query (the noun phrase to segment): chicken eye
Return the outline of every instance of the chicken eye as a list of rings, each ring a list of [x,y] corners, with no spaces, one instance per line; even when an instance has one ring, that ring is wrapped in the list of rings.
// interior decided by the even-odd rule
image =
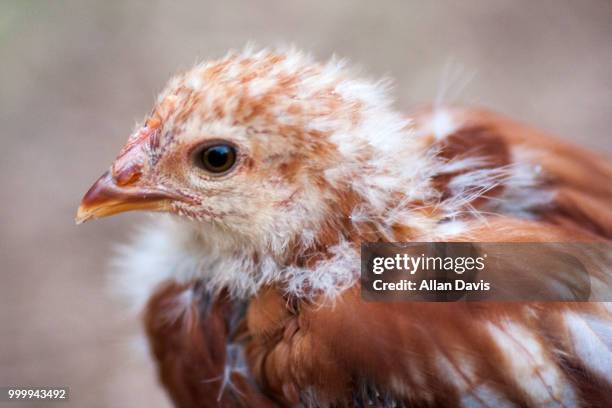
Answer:
[[[217,144],[206,147],[200,154],[199,160],[202,167],[210,173],[218,174],[223,173],[232,168],[236,160],[236,152],[235,148],[227,144]]]

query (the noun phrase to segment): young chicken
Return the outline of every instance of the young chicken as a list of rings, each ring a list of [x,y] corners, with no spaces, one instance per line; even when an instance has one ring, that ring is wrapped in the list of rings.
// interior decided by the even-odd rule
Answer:
[[[612,233],[612,166],[603,158],[487,111],[437,106],[403,115],[394,110],[385,83],[358,78],[338,60],[320,64],[298,51],[246,51],[201,64],[169,81],[144,124],[136,129],[109,169],[87,192],[78,210],[77,223],[134,209],[168,213],[156,215],[118,262],[126,286],[144,307],[146,329],[162,382],[177,407],[236,407],[559,406],[605,406],[612,392],[612,311],[608,303],[365,302],[360,293],[360,246],[361,242],[446,241],[505,242],[560,242],[579,241],[609,243]]]

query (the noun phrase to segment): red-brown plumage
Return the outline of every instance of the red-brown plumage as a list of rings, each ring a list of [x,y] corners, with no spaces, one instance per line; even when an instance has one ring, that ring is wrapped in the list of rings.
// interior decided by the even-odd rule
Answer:
[[[239,312],[231,309],[241,306],[233,305],[226,294],[219,295],[214,299],[209,298],[196,284],[184,285],[169,283],[159,289],[149,302],[145,314],[145,325],[152,352],[158,363],[161,383],[170,391],[171,398],[177,406],[186,407],[259,407],[276,406],[260,392],[253,379],[238,372],[230,372],[228,377],[224,379],[224,371],[228,357],[226,353],[227,342],[239,340],[244,334],[244,328],[235,326],[241,322],[232,322],[232,315]],[[186,291],[193,291],[193,299],[188,299],[178,314],[176,300]]]

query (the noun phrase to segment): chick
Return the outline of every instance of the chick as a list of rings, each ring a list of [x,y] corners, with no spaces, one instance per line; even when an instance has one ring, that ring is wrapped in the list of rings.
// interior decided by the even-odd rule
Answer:
[[[456,241],[495,242],[609,242],[612,235],[612,166],[603,158],[492,113],[469,108],[445,107],[423,108],[404,116],[393,108],[387,82],[362,79],[338,60],[320,64],[298,50],[245,50],[200,65],[171,79],[144,124],[136,129],[107,172],[86,193],[77,214],[77,223],[134,209],[160,212],[119,261],[127,285],[145,311],[145,324],[161,380],[177,407],[353,406],[586,406],[603,404],[612,392],[611,314],[607,303],[488,303],[365,302],[360,295],[360,245],[365,242]]]

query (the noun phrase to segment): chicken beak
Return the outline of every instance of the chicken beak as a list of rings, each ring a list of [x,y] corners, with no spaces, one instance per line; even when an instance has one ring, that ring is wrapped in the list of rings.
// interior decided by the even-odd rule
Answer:
[[[168,211],[173,198],[170,194],[158,190],[145,188],[133,183],[129,183],[125,185],[118,185],[109,170],[97,180],[84,196],[79,206],[75,220],[78,225],[89,220],[108,216],[123,212],[137,210],[162,211]]]

